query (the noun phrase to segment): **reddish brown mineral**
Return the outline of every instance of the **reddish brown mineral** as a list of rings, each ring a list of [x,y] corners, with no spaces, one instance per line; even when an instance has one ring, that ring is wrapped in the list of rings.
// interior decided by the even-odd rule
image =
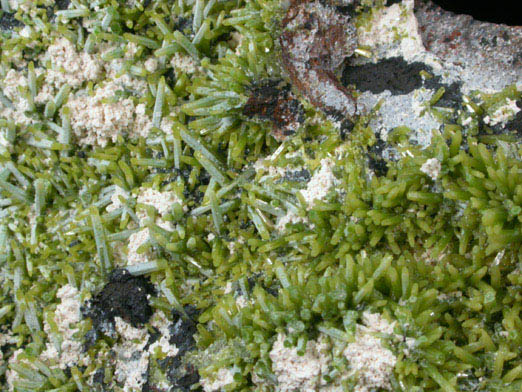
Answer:
[[[281,80],[264,80],[252,86],[250,90],[250,96],[243,110],[243,114],[249,117],[256,117],[260,119],[272,121],[273,125],[273,135],[280,140],[294,133],[299,127],[304,120],[304,111],[301,104],[292,93],[288,86],[281,86]]]
[[[350,16],[344,15],[328,4],[324,5],[319,1],[303,0],[292,0],[287,13],[283,21],[284,30],[280,38],[282,53],[282,63],[292,82],[303,95],[314,105],[321,109],[326,113],[335,117],[353,117],[357,112],[356,102],[350,93],[337,79],[334,72],[342,63],[345,58],[352,55],[356,47],[357,41],[355,28],[351,22]]]

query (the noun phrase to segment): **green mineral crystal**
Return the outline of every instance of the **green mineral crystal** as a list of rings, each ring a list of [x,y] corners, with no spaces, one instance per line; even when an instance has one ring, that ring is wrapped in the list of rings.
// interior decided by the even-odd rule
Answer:
[[[0,390],[5,391],[360,391],[522,391],[522,146],[519,132],[499,131],[497,126],[519,118],[521,92],[515,84],[498,91],[467,91],[452,108],[447,105],[449,91],[428,68],[414,69],[412,77],[436,87],[417,91],[424,98],[418,116],[440,122],[439,129],[428,130],[404,125],[381,132],[373,125],[389,95],[380,96],[364,111],[364,94],[342,84],[329,69],[327,91],[301,85],[282,60],[284,23],[302,1],[252,0],[1,0],[0,19]],[[385,9],[383,1],[316,2],[306,9],[350,12],[350,37],[367,33]],[[328,112],[332,85],[359,102],[357,116]],[[392,6],[406,26],[413,14],[406,1]],[[412,38],[401,28],[389,33],[393,42]],[[372,48],[361,44],[352,56],[372,57]],[[428,142],[418,143],[421,131]]]

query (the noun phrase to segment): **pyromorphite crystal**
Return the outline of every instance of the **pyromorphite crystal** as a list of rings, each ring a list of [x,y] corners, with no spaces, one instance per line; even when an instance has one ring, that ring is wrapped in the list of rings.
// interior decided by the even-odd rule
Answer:
[[[277,0],[0,1],[0,318],[0,390],[13,391],[317,391],[522,391],[522,296],[522,178],[520,29],[472,21],[469,17],[445,13],[427,1]]]

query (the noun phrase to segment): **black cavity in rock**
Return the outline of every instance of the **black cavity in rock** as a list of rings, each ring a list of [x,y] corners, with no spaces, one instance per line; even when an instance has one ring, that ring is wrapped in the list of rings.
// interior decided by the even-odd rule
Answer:
[[[359,2],[358,0],[323,0],[319,0],[319,3],[325,7],[333,7],[338,12],[342,14],[350,16],[354,14],[356,8]]]
[[[56,0],[55,3],[57,9],[60,10],[66,10],[71,2],[71,0]]]
[[[471,16],[475,19],[480,21],[500,24],[504,24],[513,26],[522,25],[522,19],[519,8],[520,3],[515,1],[504,1],[499,4],[491,2],[483,3],[480,7],[476,1],[467,0],[469,1],[461,0],[457,1],[453,0],[431,0],[445,10],[458,14],[462,14]]]
[[[150,369],[151,365],[149,361],[149,364],[147,370],[143,375],[146,380],[145,384],[142,387],[141,391],[144,392],[158,392],[158,390],[155,386],[151,384],[151,377]]]
[[[195,348],[195,344],[194,335],[197,331],[196,326],[196,319],[199,312],[193,305],[186,305],[184,308],[184,314],[176,310],[172,310],[173,322],[169,328],[170,334],[170,343],[175,344],[179,351],[174,358],[169,358],[166,362],[168,367],[167,372],[168,379],[172,383],[174,390],[179,391],[187,392],[192,390],[193,385],[199,382],[199,375],[196,368],[185,359],[185,354]]]
[[[253,224],[251,220],[240,220],[239,223],[239,228],[242,230],[246,230],[250,227],[253,227]]]
[[[308,170],[303,168],[304,169],[298,170],[292,170],[294,171],[289,170],[285,172],[285,177],[283,178],[287,181],[300,182],[307,182],[311,179],[311,174]]]
[[[341,111],[333,109],[323,109],[326,115],[334,121],[342,121],[344,118],[345,120],[345,114]]]
[[[175,73],[174,68],[169,68],[164,74],[166,81],[167,85],[171,87],[172,88],[174,87],[177,79]]]
[[[256,279],[262,274],[260,273],[257,274],[253,276],[248,277],[247,280],[248,287],[247,288],[249,292],[250,293],[255,285],[256,281]],[[248,293],[244,293],[242,294],[246,294]]]
[[[144,350],[148,350],[149,347],[161,338],[161,332],[155,327],[152,327],[150,332],[149,330],[149,338],[145,346],[144,345]]]
[[[195,391],[201,391],[201,388],[195,389],[193,387],[200,379],[199,374],[195,366],[189,363],[185,363],[177,356],[173,361],[173,362],[167,373],[168,378],[172,385],[174,391],[180,391],[184,392]]]
[[[247,278],[247,282],[248,286],[246,288],[249,293],[244,293],[240,286],[238,282],[235,283],[236,287],[236,294],[241,295],[248,295],[252,293],[252,291],[256,285],[260,286],[264,290],[271,295],[277,297],[279,291],[279,287],[274,281],[269,285],[266,284],[263,273],[257,273]]]
[[[208,185],[210,182],[211,177],[209,173],[205,170],[202,170],[199,175],[198,178],[199,183],[203,185]]]
[[[368,166],[378,177],[387,175],[388,170],[387,161],[383,157],[383,151],[385,150],[386,146],[385,142],[377,134],[377,140],[375,144],[369,148],[367,156],[368,156]]]
[[[195,342],[193,335],[197,332],[195,319],[196,319],[199,313],[195,307],[191,305],[187,305],[184,307],[185,315],[176,310],[172,310],[173,322],[170,328],[170,333],[171,335],[169,340],[171,344],[175,344],[178,349],[178,355],[183,356],[187,351],[192,350],[195,346]]]
[[[263,273],[256,273],[246,279],[246,284],[243,290],[243,285],[240,284],[240,280],[233,282],[232,285],[234,292],[236,296],[244,295],[247,296],[252,293],[252,291],[257,281],[261,278],[262,274]]]
[[[461,91],[462,83],[458,82],[455,82],[450,85],[444,84],[440,82],[441,78],[437,76],[425,81],[424,86],[435,91],[437,91],[441,87],[445,88],[445,92],[441,99],[434,106],[453,108],[455,109],[460,107],[462,102]]]
[[[419,88],[424,87],[431,90],[435,93],[439,88],[444,87],[445,93],[435,106],[455,108],[459,107],[461,102],[461,82],[455,82],[450,85],[441,82],[441,77],[436,75],[424,81],[419,72],[425,71],[433,75],[431,67],[421,62],[408,63],[402,58],[396,57],[394,58],[384,59],[377,63],[345,67],[342,77],[342,81],[344,85],[354,84],[359,91],[370,91],[371,93],[378,94],[386,90],[390,91],[392,95],[400,95],[407,94]]]
[[[188,30],[192,31],[192,27],[193,21],[192,23],[192,18],[178,17],[175,22],[174,29],[183,33],[188,29]]]
[[[522,137],[522,110],[521,110],[520,110],[511,121],[509,121],[506,125],[506,129],[513,131],[520,137]],[[517,101],[517,106],[521,109],[522,109],[522,100],[518,100],[520,101]]]
[[[120,317],[134,327],[138,327],[148,321],[152,314],[152,310],[149,304],[147,296],[153,294],[153,287],[147,278],[140,276],[137,277],[132,275],[125,269],[116,269],[110,274],[108,282],[99,293],[82,308],[83,315],[92,319],[93,326],[96,331],[104,333],[108,325],[113,325],[115,317]]]
[[[85,352],[87,352],[91,347],[95,345],[97,340],[99,336],[98,331],[94,328],[93,328],[88,331],[87,332],[84,337],[83,350]]]
[[[511,65],[516,66],[517,62],[518,64],[522,64],[522,50],[520,50],[513,58],[511,62]]]
[[[109,391],[108,386],[104,381],[105,375],[105,368],[101,367],[95,371],[95,372],[92,379],[93,380],[92,391],[93,392],[104,392]]]
[[[9,31],[16,27],[19,27],[23,25],[19,20],[15,19],[14,14],[15,13],[9,13],[3,12],[1,17],[0,18],[0,31]]]
[[[344,86],[355,85],[358,90],[363,91],[369,91],[375,94],[388,90],[394,95],[398,95],[407,94],[418,88],[422,87],[423,81],[420,75],[420,71],[424,70],[428,71],[429,67],[423,63],[419,62],[408,63],[403,58],[397,57],[382,60],[374,64],[373,63],[353,66],[349,65],[344,68],[341,80]]]
[[[74,240],[69,244],[69,248],[72,248],[81,243],[82,242],[78,240]]]
[[[71,2],[71,0],[56,0],[54,5],[47,7],[46,8],[47,17],[50,22],[55,22],[56,18],[56,11],[67,10]],[[83,18],[79,18],[80,21]]]
[[[104,376],[104,368],[98,368],[93,376],[93,381],[94,383],[103,384]]]
[[[353,129],[355,125],[350,119],[344,119],[341,123],[340,130],[340,134],[341,140],[345,141],[348,135],[349,134],[350,134]]]
[[[353,16],[355,14],[356,6],[352,4],[344,6],[336,6],[335,8],[337,12],[343,15]]]

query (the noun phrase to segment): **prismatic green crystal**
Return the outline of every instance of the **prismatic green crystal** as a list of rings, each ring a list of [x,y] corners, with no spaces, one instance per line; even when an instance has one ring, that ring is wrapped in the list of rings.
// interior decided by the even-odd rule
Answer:
[[[462,89],[416,59],[391,57],[384,62],[376,49],[413,41],[409,27],[415,17],[408,1],[386,6],[383,1],[342,2],[291,2],[297,17],[287,3],[273,0],[29,1],[0,1],[0,390],[12,391],[237,391],[518,391],[522,389],[522,272],[522,146],[520,136],[520,85],[513,83],[496,90]],[[340,69],[329,73],[326,85],[300,86],[283,61],[282,34],[305,25],[298,12],[316,12],[349,12],[350,51],[350,67],[365,70],[399,69],[413,81],[379,91],[381,81],[345,77]],[[356,115],[325,110],[335,106],[333,84],[358,103]],[[393,108],[408,100],[420,121],[395,123]],[[378,24],[397,13],[393,35]],[[325,92],[316,100],[309,97],[311,91]],[[377,26],[382,36],[371,35]]]

